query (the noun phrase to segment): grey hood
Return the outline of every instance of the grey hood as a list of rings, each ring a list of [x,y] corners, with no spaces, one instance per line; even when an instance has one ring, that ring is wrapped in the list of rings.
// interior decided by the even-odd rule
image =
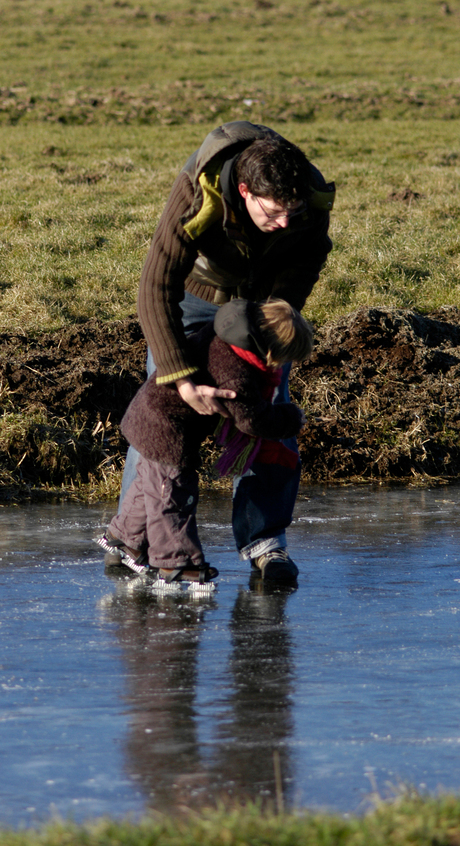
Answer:
[[[236,297],[220,307],[214,319],[214,328],[216,335],[229,344],[251,352],[261,358],[265,364],[268,350],[266,341],[259,327],[263,316],[260,304]]]

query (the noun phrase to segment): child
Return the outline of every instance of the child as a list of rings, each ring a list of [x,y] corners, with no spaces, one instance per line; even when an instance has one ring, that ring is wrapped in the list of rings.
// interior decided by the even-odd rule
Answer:
[[[305,422],[302,410],[291,403],[272,404],[273,395],[280,381],[282,365],[290,361],[304,361],[312,351],[312,331],[308,323],[285,301],[274,298],[259,304],[235,298],[220,308],[213,322],[188,338],[200,373],[193,374],[198,383],[236,391],[236,399],[223,399],[222,403],[231,414],[231,418],[200,415],[184,402],[173,384],[157,385],[154,373],[134,397],[123,418],[121,428],[124,435],[140,454],[136,479],[129,489],[118,514],[112,519],[106,532],[97,542],[107,551],[120,550],[124,564],[139,573],[147,572],[167,581],[207,582],[218,575],[218,571],[205,562],[196,524],[198,488],[199,449],[205,438],[218,429],[218,441],[225,449],[216,465],[222,476],[232,472],[243,475],[255,460],[273,463],[298,462],[298,456],[280,441],[298,434]]]

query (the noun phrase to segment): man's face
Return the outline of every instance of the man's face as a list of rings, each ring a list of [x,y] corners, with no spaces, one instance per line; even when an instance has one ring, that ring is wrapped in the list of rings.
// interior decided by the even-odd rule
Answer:
[[[288,209],[286,209],[272,199],[259,197],[250,193],[245,183],[240,183],[238,187],[240,194],[245,199],[246,208],[251,219],[256,226],[263,232],[272,232],[280,228],[288,228],[290,217],[296,212],[304,208],[304,202],[300,200]]]

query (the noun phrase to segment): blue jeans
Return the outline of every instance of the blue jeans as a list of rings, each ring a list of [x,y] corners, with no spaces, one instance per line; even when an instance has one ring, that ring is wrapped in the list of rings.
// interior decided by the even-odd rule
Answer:
[[[286,547],[286,529],[291,522],[300,479],[300,458],[294,471],[281,466],[254,462],[250,470],[242,477],[237,477],[234,481],[232,524],[235,541],[241,558],[247,560],[272,550]],[[187,335],[196,331],[209,321],[213,320],[218,307],[187,293],[180,305],[183,313],[183,324]],[[127,454],[121,489],[120,504],[136,475],[136,467],[139,455],[135,449],[130,446]],[[273,402],[289,402],[288,382],[290,365],[283,367],[283,377]],[[150,376],[156,368],[149,348],[147,360],[147,375]],[[291,449],[297,452],[296,438],[291,438],[283,442]]]

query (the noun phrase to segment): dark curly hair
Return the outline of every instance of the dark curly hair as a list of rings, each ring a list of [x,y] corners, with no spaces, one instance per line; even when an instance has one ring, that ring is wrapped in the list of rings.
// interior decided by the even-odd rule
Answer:
[[[302,199],[306,199],[311,192],[309,162],[304,153],[295,145],[280,137],[278,138],[265,138],[254,141],[241,153],[236,162],[236,176],[238,184],[245,183],[250,193],[256,196],[272,199],[277,203],[286,207]]]

